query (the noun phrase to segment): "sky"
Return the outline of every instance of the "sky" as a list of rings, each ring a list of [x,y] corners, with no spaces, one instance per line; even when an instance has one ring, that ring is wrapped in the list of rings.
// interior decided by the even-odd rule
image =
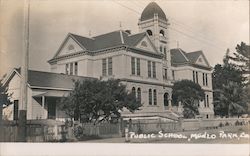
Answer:
[[[30,28],[29,35],[30,40],[29,55],[29,69],[46,71],[50,71],[50,67],[47,61],[52,58],[69,32],[88,37],[91,37],[121,29],[130,30],[134,33],[138,33],[138,20],[143,9],[152,1],[148,0],[70,0],[30,0],[30,17],[29,24]],[[228,47],[232,54],[235,50],[236,45],[242,41],[249,44],[249,0],[220,0],[216,1],[212,0],[154,0],[162,8],[170,22],[169,34],[170,42],[170,48],[176,48],[179,44],[179,47],[188,52],[202,50],[207,58],[211,66],[221,63]],[[24,20],[24,7],[23,0],[0,0],[0,76],[11,71],[12,68],[21,66],[21,61],[23,56]]]

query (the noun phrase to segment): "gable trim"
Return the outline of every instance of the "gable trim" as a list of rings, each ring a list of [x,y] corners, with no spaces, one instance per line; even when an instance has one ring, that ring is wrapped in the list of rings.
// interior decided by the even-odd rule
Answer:
[[[86,48],[81,45],[73,36],[71,33],[68,33],[67,35],[59,47],[59,48],[56,53],[53,57],[54,58],[56,58],[60,52],[62,50],[63,46],[69,38],[69,37],[75,41],[83,50],[86,50]]]

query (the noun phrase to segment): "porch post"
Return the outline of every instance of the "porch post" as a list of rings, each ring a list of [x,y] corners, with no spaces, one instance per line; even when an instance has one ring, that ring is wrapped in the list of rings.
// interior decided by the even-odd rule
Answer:
[[[42,118],[45,119],[46,119],[45,108],[45,96],[42,96],[42,109],[43,107],[42,116],[43,114]]]

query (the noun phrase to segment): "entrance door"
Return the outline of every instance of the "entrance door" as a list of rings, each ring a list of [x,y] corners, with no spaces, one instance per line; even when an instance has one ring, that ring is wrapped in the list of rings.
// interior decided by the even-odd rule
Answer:
[[[19,101],[18,100],[14,100],[14,107],[13,120],[18,120],[18,109],[19,111],[18,106]]]
[[[53,98],[48,98],[48,105],[47,103],[48,107],[48,119],[56,119],[56,100]]]

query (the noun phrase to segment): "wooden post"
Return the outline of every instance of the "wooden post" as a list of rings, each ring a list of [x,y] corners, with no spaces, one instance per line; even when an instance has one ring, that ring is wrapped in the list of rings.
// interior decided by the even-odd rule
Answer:
[[[29,55],[29,16],[30,4],[30,0],[25,0],[24,3],[24,15],[23,13],[24,18],[23,23],[24,23],[23,40],[24,40],[23,45],[23,54],[21,72],[21,82],[20,84],[21,100],[19,112],[18,127],[18,132],[17,130],[18,136],[17,142],[26,142],[26,131],[27,113],[27,101],[28,103],[27,96],[28,88],[27,84],[28,76],[28,65],[29,59],[28,61]]]

